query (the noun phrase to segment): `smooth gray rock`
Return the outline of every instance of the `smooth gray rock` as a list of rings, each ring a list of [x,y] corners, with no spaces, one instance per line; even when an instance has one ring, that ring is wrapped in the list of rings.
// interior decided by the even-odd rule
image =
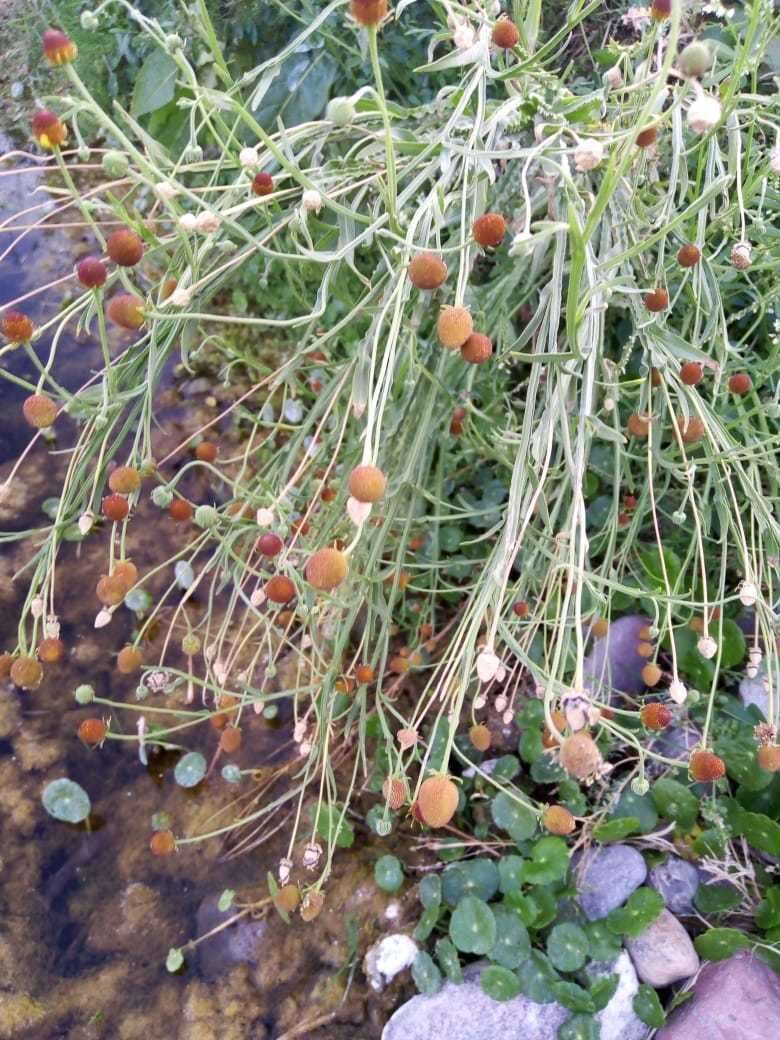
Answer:
[[[673,914],[688,915],[694,912],[693,900],[700,883],[700,875],[697,867],[677,856],[671,854],[664,862],[651,869],[649,876],[649,882],[663,897],[667,907]]]
[[[479,984],[482,963],[465,968],[463,984],[457,985],[447,982],[438,993],[430,996],[416,995],[395,1012],[383,1030],[382,1040],[557,1040],[558,1028],[571,1016],[571,1012],[556,1002],[548,1004],[537,1004],[521,995],[508,1002],[497,1002],[484,994]],[[646,1040],[649,1030],[633,1013],[632,1000],[638,989],[638,980],[629,956],[623,951],[614,963],[601,965],[591,973],[594,978],[606,974],[617,973],[620,979],[617,990],[609,1004],[596,1016],[600,1025],[600,1040]]]
[[[558,1003],[538,1004],[521,995],[509,1001],[497,1002],[485,994],[476,980],[469,980],[459,985],[447,982],[437,994],[414,996],[397,1010],[384,1027],[381,1040],[557,1040],[558,1029],[570,1016],[571,1012]]]
[[[588,976],[594,980],[603,975],[618,974],[619,978],[618,986],[611,1000],[596,1017],[600,1026],[600,1040],[645,1040],[650,1030],[636,1015],[633,1008],[633,1000],[639,988],[639,982],[631,960],[626,951],[622,951],[613,963],[599,964],[588,969]]]
[[[589,921],[605,918],[610,911],[622,905],[636,888],[643,884],[647,875],[647,867],[641,854],[630,845],[615,844],[586,851],[577,863],[576,878],[580,904]]]
[[[648,618],[636,615],[628,615],[617,619],[610,624],[607,635],[595,641],[592,649],[583,663],[585,683],[596,693],[609,700],[611,693],[639,694],[647,688],[640,674],[647,661],[636,652],[637,645],[642,641],[639,635],[641,629],[651,624]]]
[[[705,964],[693,988],[694,996],[673,1012],[668,1022],[656,1035],[656,1040],[770,1040],[780,1032],[780,976],[768,966],[754,958],[750,951],[743,951],[726,960]]]
[[[656,987],[663,987],[688,978],[698,970],[700,964],[698,955],[686,930],[673,914],[665,908],[656,920],[645,929],[637,938],[626,938],[626,945],[638,976],[641,981]]]
[[[214,980],[235,965],[240,963],[257,964],[260,958],[262,938],[267,927],[266,922],[244,918],[218,932],[197,946],[200,975],[209,980]],[[235,914],[235,910],[220,911],[218,907],[219,892],[204,898],[197,911],[197,935],[201,936],[222,924]]]

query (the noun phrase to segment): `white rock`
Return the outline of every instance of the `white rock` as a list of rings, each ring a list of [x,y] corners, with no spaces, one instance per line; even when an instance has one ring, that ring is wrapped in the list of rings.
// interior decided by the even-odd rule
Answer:
[[[363,967],[372,989],[378,992],[382,991],[400,972],[410,967],[418,953],[418,947],[414,940],[407,935],[396,933],[384,937],[370,947],[364,958]]]

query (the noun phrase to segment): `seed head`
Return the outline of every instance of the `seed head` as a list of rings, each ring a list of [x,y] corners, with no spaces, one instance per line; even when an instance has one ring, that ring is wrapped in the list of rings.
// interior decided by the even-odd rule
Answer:
[[[627,420],[627,431],[630,435],[639,439],[647,439],[650,431],[650,417],[636,413],[632,413]]]
[[[123,602],[128,590],[126,583],[122,577],[114,575],[104,575],[98,581],[96,585],[96,596],[101,604],[105,606],[116,606]]]
[[[369,27],[378,25],[387,14],[388,7],[387,0],[351,0],[351,13],[353,18],[361,25]]]
[[[688,110],[687,117],[688,125],[693,132],[699,134],[705,133],[717,126],[722,116],[722,111],[720,103],[714,96],[702,94],[693,101]]]
[[[604,147],[600,142],[594,139],[585,139],[576,146],[574,153],[574,159],[575,167],[578,172],[588,172],[597,168],[604,159]]]
[[[498,247],[504,239],[507,229],[507,222],[501,214],[493,212],[486,212],[473,223],[472,233],[475,240],[481,247]]]
[[[447,266],[442,259],[432,253],[421,253],[412,258],[407,270],[409,279],[416,288],[423,290],[431,291],[440,287],[447,279]]]
[[[68,131],[66,125],[53,113],[49,110],[41,109],[34,114],[31,124],[33,135],[41,147],[47,150],[53,150],[60,147],[68,141]]]
[[[106,250],[110,259],[120,266],[127,267],[135,266],[142,258],[144,250],[143,242],[139,235],[128,228],[120,228],[111,233],[107,239]]]
[[[168,512],[171,519],[176,523],[187,523],[192,519],[193,513],[193,507],[189,502],[183,499],[174,499],[170,504]]]
[[[489,337],[479,332],[473,332],[461,347],[461,356],[464,361],[473,364],[482,364],[490,360],[493,353],[493,344]]]
[[[706,428],[703,421],[698,416],[692,416],[685,420],[682,416],[678,416],[675,421],[680,433],[683,443],[688,444],[693,444],[702,440],[706,435]]]
[[[454,816],[458,805],[459,795],[457,786],[449,776],[439,774],[429,777],[423,782],[420,788],[416,805],[422,821],[430,827],[437,828],[446,826]]]
[[[295,598],[295,585],[289,577],[282,575],[274,575],[266,584],[264,590],[267,599],[271,602],[277,604],[286,604]]]
[[[718,649],[718,644],[710,635],[702,635],[697,642],[697,648],[700,654],[706,659],[710,659],[714,657]]]
[[[137,491],[141,484],[141,476],[139,471],[133,467],[129,466],[119,466],[109,474],[108,484],[111,491],[126,495]]]
[[[341,584],[347,574],[348,564],[346,555],[338,549],[332,548],[325,548],[314,553],[307,563],[305,573],[307,581],[315,588],[322,591],[329,591]]]
[[[106,735],[107,729],[105,724],[101,719],[95,718],[89,718],[82,721],[78,728],[78,737],[84,743],[91,746],[96,746],[102,743]]]
[[[753,388],[752,380],[749,374],[745,373],[735,373],[728,379],[728,388],[731,393],[740,396],[749,392]]]
[[[469,739],[472,746],[477,750],[481,752],[487,751],[491,744],[491,733],[488,727],[483,724],[477,724],[470,727],[469,732]]]
[[[519,40],[519,31],[516,25],[507,16],[502,16],[495,24],[492,31],[491,38],[492,44],[499,49],[510,49],[515,47]]]
[[[136,295],[123,293],[112,297],[108,304],[106,313],[109,319],[124,329],[133,330],[140,328],[144,321],[143,300]]]
[[[643,724],[647,729],[657,731],[663,730],[672,721],[672,713],[669,708],[659,702],[653,702],[644,705],[640,712],[640,717]]]
[[[761,745],[757,750],[757,757],[758,765],[763,769],[770,772],[780,772],[780,747],[776,744]]]
[[[669,305],[669,296],[667,290],[661,287],[658,287],[645,294],[644,301],[646,308],[653,313],[661,312],[667,309]]]
[[[584,731],[580,731],[564,739],[560,749],[560,764],[569,775],[581,780],[584,780],[594,775],[601,767],[603,760],[601,753],[591,736]]]
[[[272,532],[265,532],[256,540],[256,547],[260,554],[271,559],[283,550],[284,544],[280,536]]]
[[[264,197],[273,193],[275,189],[272,175],[264,171],[260,171],[254,177],[252,183],[252,190],[254,194],[260,197]]]
[[[112,494],[103,498],[101,505],[101,511],[105,517],[113,522],[119,522],[125,519],[129,512],[129,505],[125,496],[121,494]]]
[[[300,892],[298,888],[295,884],[290,883],[279,889],[274,898],[274,904],[278,909],[287,914],[292,913],[298,908],[300,901]]]
[[[673,0],[653,0],[650,11],[652,19],[656,21],[662,21],[670,17],[672,9],[672,4]]]
[[[680,378],[682,383],[688,386],[695,386],[703,379],[703,366],[698,362],[690,361],[684,363],[680,369]]]
[[[326,109],[326,119],[336,125],[341,127],[350,125],[355,118],[356,114],[355,106],[352,100],[347,97],[338,97],[330,99]]]
[[[525,601],[516,601],[511,608],[516,617],[521,618],[528,616],[529,610],[528,603]]]
[[[98,257],[86,257],[76,265],[76,273],[78,280],[83,287],[91,289],[97,288],[103,285],[107,279],[107,270],[103,262]]]
[[[169,830],[155,831],[149,843],[150,850],[154,856],[165,857],[171,855],[176,849],[176,842],[173,833]]]
[[[360,503],[374,503],[378,501],[384,496],[387,480],[383,472],[378,467],[368,464],[357,466],[350,474],[348,484],[350,495]]]
[[[122,560],[115,565],[112,571],[112,576],[123,581],[128,592],[138,582],[138,570],[135,564],[129,560]]]
[[[375,676],[374,667],[364,664],[357,667],[355,674],[358,683],[362,685],[368,684],[374,681]]]
[[[33,690],[39,687],[43,678],[43,670],[41,665],[34,657],[23,655],[16,658],[13,662],[10,669],[10,677],[13,683],[22,689]]]
[[[690,244],[684,244],[677,253],[677,261],[680,266],[684,268],[688,268],[696,266],[699,262],[701,257],[700,251],[697,246]]]
[[[37,429],[43,429],[51,427],[56,419],[57,407],[54,401],[42,394],[34,394],[27,397],[23,403],[22,409],[24,417],[29,425]]]
[[[22,312],[17,310],[10,310],[3,315],[0,327],[4,336],[12,343],[20,344],[31,341],[34,331],[34,325],[30,318]]]
[[[549,833],[559,836],[566,836],[572,833],[576,826],[576,821],[572,813],[565,806],[556,804],[548,806],[544,811],[541,818],[542,825]]]
[[[201,441],[196,447],[195,452],[196,458],[200,461],[208,463],[213,463],[219,455],[219,446],[213,442],[205,441]]]
[[[220,736],[219,745],[220,750],[227,754],[235,754],[241,747],[242,736],[241,731],[238,727],[228,725],[222,731]]]
[[[387,776],[384,781],[382,788],[382,794],[390,809],[394,811],[399,809],[404,805],[408,798],[408,789],[405,780],[401,778]]]
[[[646,148],[654,144],[657,138],[657,131],[656,127],[652,126],[644,129],[637,135],[636,141],[637,147]]]
[[[78,49],[75,43],[61,29],[49,28],[44,31],[42,38],[42,48],[44,57],[51,65],[60,65],[73,62],[78,54]]]
[[[446,306],[440,311],[436,328],[440,343],[447,349],[456,349],[461,347],[466,341],[473,331],[473,322],[470,312],[465,307],[456,307]]]
[[[752,246],[744,240],[735,244],[731,251],[730,258],[732,265],[739,270],[746,270],[752,265]]]
[[[54,663],[58,661],[62,658],[65,649],[63,641],[58,638],[46,637],[38,644],[38,655],[40,660],[45,663]]]
[[[691,754],[689,762],[689,771],[692,778],[697,781],[701,782],[716,781],[726,774],[725,764],[721,758],[709,750],[699,749]]]
[[[127,645],[117,654],[117,670],[122,674],[126,675],[131,674],[138,670],[142,666],[143,658],[140,649],[131,645]]]
[[[325,903],[325,897],[322,892],[313,890],[308,892],[305,896],[302,903],[300,913],[301,919],[305,922],[310,922],[316,919],[319,915]]]
[[[712,55],[708,46],[704,42],[694,41],[685,47],[678,57],[677,65],[681,73],[686,76],[700,78],[712,67]]]

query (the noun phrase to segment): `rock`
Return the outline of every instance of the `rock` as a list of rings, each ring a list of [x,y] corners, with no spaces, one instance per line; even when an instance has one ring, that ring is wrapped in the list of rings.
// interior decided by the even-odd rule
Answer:
[[[47,1015],[42,1005],[31,997],[23,993],[14,994],[0,993],[0,1040],[9,1040],[9,1038],[24,1034],[43,1018]]]
[[[768,716],[769,705],[767,663],[765,658],[758,669],[757,675],[753,678],[745,677],[739,682],[739,694],[744,706],[756,705],[766,720]],[[777,674],[778,661],[773,661],[773,674]]]
[[[641,854],[630,845],[614,844],[585,852],[579,860],[576,871],[580,905],[589,920],[598,920],[607,916],[610,911],[622,905],[636,888],[643,884],[647,875],[647,867]]]
[[[588,974],[594,980],[602,976],[617,974],[619,978],[618,986],[612,998],[606,1006],[596,1017],[600,1027],[599,1040],[645,1040],[650,1029],[638,1018],[633,1009],[633,1000],[639,988],[639,982],[629,955],[623,950],[614,962],[601,964],[589,969]]]
[[[521,995],[509,1001],[496,1002],[483,992],[477,980],[471,979],[459,985],[447,982],[438,993],[431,995],[416,995],[395,1011],[382,1032],[382,1040],[557,1040],[558,1029],[572,1013],[558,1003],[538,1004]]]
[[[167,950],[182,939],[180,931],[160,895],[155,889],[141,882],[132,882],[109,900],[97,903],[91,916],[87,940],[91,949],[102,952],[113,952],[124,951],[133,956],[135,961],[158,962],[163,959]],[[154,922],[154,927],[149,927],[149,922]]]
[[[699,969],[699,959],[692,942],[684,927],[669,910],[664,909],[656,920],[651,924],[636,938],[627,938],[626,945],[640,980],[656,987],[663,987],[690,977]]]
[[[366,953],[363,964],[364,971],[372,988],[379,993],[401,972],[411,966],[418,952],[418,947],[414,940],[407,935],[396,933],[384,937],[372,945]]]
[[[680,915],[692,914],[694,910],[693,900],[700,882],[699,870],[692,864],[675,855],[670,855],[665,861],[651,869],[649,876],[650,884],[662,895],[667,907],[672,913]]]
[[[216,987],[199,981],[192,981],[186,988],[181,1004],[181,1017],[177,1040],[264,1040],[268,1034],[263,1020],[267,1010],[263,994],[255,989],[247,972],[247,967],[235,967]]]
[[[674,1011],[666,1025],[655,1035],[657,1040],[768,1040],[780,1019],[780,976],[745,950],[723,961],[706,963],[693,988],[694,996]]]
[[[243,963],[254,965],[258,963],[261,943],[267,928],[267,922],[245,917],[197,945],[198,963],[201,975],[208,980],[214,980],[236,965]],[[220,911],[218,907],[219,893],[213,893],[202,901],[197,912],[197,935],[201,936],[222,924],[235,914],[235,910]]]
[[[628,615],[617,619],[610,624],[607,635],[596,641],[584,662],[584,676],[586,684],[596,693],[609,699],[612,692],[635,694],[644,692],[646,685],[640,675],[648,660],[635,651],[641,640],[639,632],[652,623],[648,618],[637,615]]]
[[[558,1003],[538,1004],[521,995],[507,1002],[496,1002],[483,992],[478,981],[482,964],[468,966],[464,971],[464,983],[457,985],[447,982],[437,994],[415,996],[397,1010],[384,1028],[381,1040],[557,1040],[559,1027],[571,1016],[571,1012]],[[618,987],[612,999],[597,1017],[600,1027],[600,1040],[645,1040],[649,1031],[633,1012],[632,1001],[638,989],[638,980],[628,955],[623,951],[614,963],[600,965],[592,971],[592,977],[614,973],[620,975]]]

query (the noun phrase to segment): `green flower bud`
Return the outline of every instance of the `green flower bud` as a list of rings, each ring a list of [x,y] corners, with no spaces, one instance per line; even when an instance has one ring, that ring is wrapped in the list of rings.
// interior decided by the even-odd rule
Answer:
[[[194,517],[195,524],[202,528],[210,528],[216,526],[219,522],[219,513],[214,507],[206,505],[201,505],[195,510]]]
[[[129,161],[127,157],[124,153],[113,150],[108,152],[103,156],[102,163],[102,167],[105,173],[111,177],[116,178],[122,177],[126,175],[129,169]]]
[[[95,692],[93,686],[86,684],[81,684],[74,690],[74,696],[77,702],[81,705],[86,705],[92,702],[95,697]]]
[[[677,64],[681,72],[687,77],[701,77],[712,67],[713,59],[709,47],[704,42],[694,41],[686,46],[679,56]]]
[[[356,113],[355,107],[351,99],[344,97],[338,97],[333,99],[328,103],[326,111],[326,119],[332,122],[338,126],[346,126],[352,123],[355,117]]]
[[[174,496],[167,486],[158,486],[151,492],[151,498],[153,503],[160,508],[164,509],[170,506]]]

